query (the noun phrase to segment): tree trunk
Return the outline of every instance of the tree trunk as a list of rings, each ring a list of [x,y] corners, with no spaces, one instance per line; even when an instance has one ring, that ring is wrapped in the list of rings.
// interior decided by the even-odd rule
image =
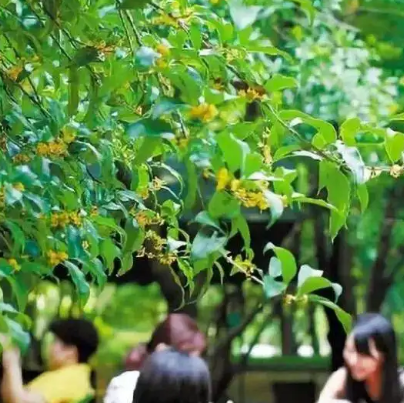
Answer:
[[[390,194],[386,207],[379,240],[377,256],[371,270],[366,302],[366,310],[372,312],[376,312],[380,310],[388,290],[393,280],[393,274],[386,274],[386,269],[395,221],[395,216],[397,207],[396,192],[394,187]]]

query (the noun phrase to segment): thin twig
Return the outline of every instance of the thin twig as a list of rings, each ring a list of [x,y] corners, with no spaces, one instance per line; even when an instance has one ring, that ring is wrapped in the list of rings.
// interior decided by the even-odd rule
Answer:
[[[123,27],[128,41],[133,55],[134,57],[135,53],[134,46],[132,40],[130,36],[124,19],[123,14],[121,9],[119,9],[119,16],[121,20],[122,24]]]
[[[138,46],[142,46],[142,40],[140,34],[137,29],[134,22],[129,10],[125,10],[127,11],[125,13],[128,20],[134,33]]]

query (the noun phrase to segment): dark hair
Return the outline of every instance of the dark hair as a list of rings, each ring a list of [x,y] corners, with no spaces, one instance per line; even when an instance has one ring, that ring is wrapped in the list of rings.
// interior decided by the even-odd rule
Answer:
[[[65,344],[71,346],[76,346],[78,353],[78,357],[79,363],[87,363],[90,358],[96,351],[98,347],[99,340],[97,331],[94,326],[90,321],[83,319],[60,319],[62,320],[57,320],[51,323],[49,330],[59,339]]]
[[[203,353],[206,348],[206,341],[205,337],[198,327],[196,321],[186,314],[169,314],[164,321],[158,324],[153,333],[150,340],[146,346],[140,345],[130,352],[125,362],[125,366],[127,370],[137,370],[141,368],[148,355],[154,352],[157,346],[164,343],[168,346],[173,347],[178,351]]]
[[[399,381],[398,362],[397,351],[396,336],[392,325],[389,320],[377,313],[366,313],[358,316],[357,320],[354,326],[352,333],[356,350],[359,354],[371,356],[369,344],[372,339],[376,348],[383,356],[381,395],[378,403],[400,403],[402,394]],[[364,398],[366,391],[364,382],[354,381],[347,367],[347,372],[346,397],[350,402],[355,403]]]
[[[205,362],[199,357],[176,351],[173,349],[167,349],[152,354],[146,361],[140,373],[133,396],[133,403],[206,403],[210,402],[211,392],[211,383],[209,370]]]

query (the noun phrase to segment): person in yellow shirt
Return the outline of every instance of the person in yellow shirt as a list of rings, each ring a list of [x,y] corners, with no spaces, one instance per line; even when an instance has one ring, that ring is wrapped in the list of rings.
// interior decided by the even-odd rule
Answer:
[[[49,351],[49,371],[43,373],[27,385],[23,384],[19,349],[6,349],[3,353],[3,378],[1,386],[2,397],[4,403],[78,403],[87,401],[95,394],[91,384],[91,369],[88,362],[97,349],[99,341],[97,331],[91,322],[81,319],[67,319],[56,321],[52,323],[49,330],[53,334],[54,338]]]

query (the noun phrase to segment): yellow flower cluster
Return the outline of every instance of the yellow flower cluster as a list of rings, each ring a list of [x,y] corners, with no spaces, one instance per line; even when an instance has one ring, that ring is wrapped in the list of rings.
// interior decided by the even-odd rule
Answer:
[[[155,25],[160,25],[171,26],[177,28],[179,27],[179,24],[177,19],[172,17],[171,16],[166,14],[163,14],[158,17],[153,18],[152,20],[152,24]]]
[[[15,155],[13,158],[14,163],[19,164],[24,164],[30,162],[31,158],[28,155],[22,153]]]
[[[233,192],[234,196],[242,203],[242,205],[248,208],[252,208],[256,207],[260,209],[261,211],[269,209],[269,204],[262,191],[258,191],[254,192],[252,191],[248,191],[243,188],[239,188]]]
[[[52,213],[51,218],[51,227],[56,228],[58,227],[63,228],[70,223],[71,224],[76,226],[80,226],[82,223],[82,218],[78,212],[73,212],[69,213],[65,211],[60,212]]]
[[[164,56],[168,56],[170,53],[170,51],[169,47],[161,43],[157,45],[156,50],[160,55],[164,57]]]
[[[14,258],[9,258],[11,259],[7,259],[9,260],[7,261],[10,266],[15,270],[13,271],[19,271],[21,268],[16,259]]]
[[[154,215],[146,214],[148,213],[144,211],[140,211],[136,213],[132,210],[131,209],[130,214],[134,217],[141,228],[144,228],[149,225],[161,225],[165,222],[164,221],[160,216],[159,214]]]
[[[205,103],[200,105],[196,106],[191,109],[190,114],[191,118],[196,119],[202,120],[204,122],[208,122],[212,120],[218,115],[218,111],[215,105]]]
[[[255,264],[253,264],[250,260],[241,258],[241,255],[237,255],[233,262],[235,267],[236,271],[240,271],[244,273],[248,278],[250,278],[254,272],[256,268]]]
[[[264,94],[263,92],[252,88],[248,88],[247,91],[243,90],[240,90],[238,93],[239,96],[242,97],[246,98],[249,102],[251,102],[255,100],[260,100],[263,98]]]
[[[221,168],[218,172],[216,177],[217,181],[216,189],[220,191],[229,188],[233,194],[242,204],[244,206],[248,208],[258,207],[261,211],[269,208],[269,204],[263,192],[261,191],[249,191],[241,186],[241,181],[237,179],[233,179],[229,172],[226,168]],[[266,188],[268,184],[262,181],[261,186]]]
[[[58,264],[62,263],[68,259],[68,254],[65,252],[58,252],[51,250],[47,253],[47,255],[49,264],[53,267],[58,265]]]
[[[21,66],[14,66],[12,67],[6,71],[6,75],[9,76],[7,77],[13,81],[17,81],[18,78],[23,69]]]
[[[404,167],[396,164],[390,168],[390,175],[395,178],[397,178],[401,176],[404,172]]]
[[[91,217],[95,217],[99,215],[98,207],[96,206],[92,206],[90,211],[90,215]]]
[[[38,144],[36,150],[38,155],[41,156],[62,156],[66,154],[67,152],[67,148],[66,143],[59,139],[56,140],[48,143],[44,143],[42,142]]]
[[[161,237],[155,232],[151,230],[146,232],[145,238],[150,242],[150,250],[146,251],[146,248],[144,247],[138,252],[137,256],[140,257],[146,256],[151,259],[155,258],[162,264],[166,265],[170,265],[177,260],[177,256],[175,253],[169,252],[164,251],[167,241]]]

